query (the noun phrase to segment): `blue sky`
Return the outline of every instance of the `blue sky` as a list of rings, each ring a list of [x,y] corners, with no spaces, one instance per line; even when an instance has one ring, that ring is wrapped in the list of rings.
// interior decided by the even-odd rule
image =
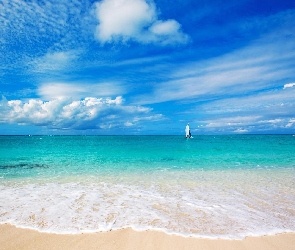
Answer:
[[[77,0],[40,1],[0,0],[0,134],[96,134],[101,135],[124,134],[168,134],[183,135],[186,123],[190,123],[192,134],[295,133],[295,2],[291,0],[264,1],[260,0],[223,1],[185,0],[103,0],[99,1]]]

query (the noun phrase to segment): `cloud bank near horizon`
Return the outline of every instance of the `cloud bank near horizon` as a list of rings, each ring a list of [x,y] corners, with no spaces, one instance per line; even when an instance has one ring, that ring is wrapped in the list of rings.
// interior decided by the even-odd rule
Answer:
[[[209,103],[202,104],[197,107],[192,108],[191,112],[197,112],[206,113],[207,115],[201,119],[193,121],[197,123],[204,125],[195,131],[207,130],[207,131],[224,133],[230,131],[237,133],[264,133],[283,130],[289,133],[293,133],[295,126],[295,103],[294,105],[295,87],[286,89],[282,87],[279,89],[275,89],[259,93],[237,97],[227,98],[220,100],[215,100]]]
[[[70,98],[60,98],[47,101],[43,101],[39,99],[30,99],[26,101],[16,100],[7,100],[3,96],[0,105],[0,123],[16,123],[20,125],[24,125],[45,126],[50,129],[66,130],[105,129],[122,128],[126,127],[139,126],[141,121],[153,121],[162,120],[163,116],[160,114],[155,114],[150,108],[139,106],[125,105],[122,96],[118,96],[114,99],[108,98],[103,98],[87,97],[82,100],[73,100]]]

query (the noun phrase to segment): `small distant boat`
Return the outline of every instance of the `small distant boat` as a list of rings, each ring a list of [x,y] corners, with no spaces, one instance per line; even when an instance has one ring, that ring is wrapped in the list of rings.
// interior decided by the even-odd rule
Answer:
[[[186,126],[185,131],[185,135],[186,133],[185,137],[188,138],[193,138],[190,131],[189,122]]]

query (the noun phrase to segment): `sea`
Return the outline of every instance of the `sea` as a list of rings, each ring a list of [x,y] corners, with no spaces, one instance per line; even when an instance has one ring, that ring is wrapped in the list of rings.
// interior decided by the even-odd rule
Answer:
[[[295,231],[295,136],[291,135],[196,135],[191,140],[180,136],[36,136],[0,136],[0,224],[8,223],[18,227],[34,229],[39,231],[60,234],[78,234],[90,232],[100,232],[130,228],[138,231],[157,230],[170,234],[192,237],[234,239],[242,239],[248,236],[261,236]]]

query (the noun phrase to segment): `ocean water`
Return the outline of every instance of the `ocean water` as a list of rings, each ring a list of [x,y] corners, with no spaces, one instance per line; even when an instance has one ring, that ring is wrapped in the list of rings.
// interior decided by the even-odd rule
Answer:
[[[249,236],[267,235],[286,232],[295,232],[295,137],[291,135],[221,135],[219,136],[196,136],[192,139],[186,139],[182,136],[0,136],[0,224],[7,223],[26,228],[32,228],[44,232],[79,234],[85,232],[95,232],[113,230],[130,227],[136,230],[156,229],[167,233],[198,237],[240,239]]]

